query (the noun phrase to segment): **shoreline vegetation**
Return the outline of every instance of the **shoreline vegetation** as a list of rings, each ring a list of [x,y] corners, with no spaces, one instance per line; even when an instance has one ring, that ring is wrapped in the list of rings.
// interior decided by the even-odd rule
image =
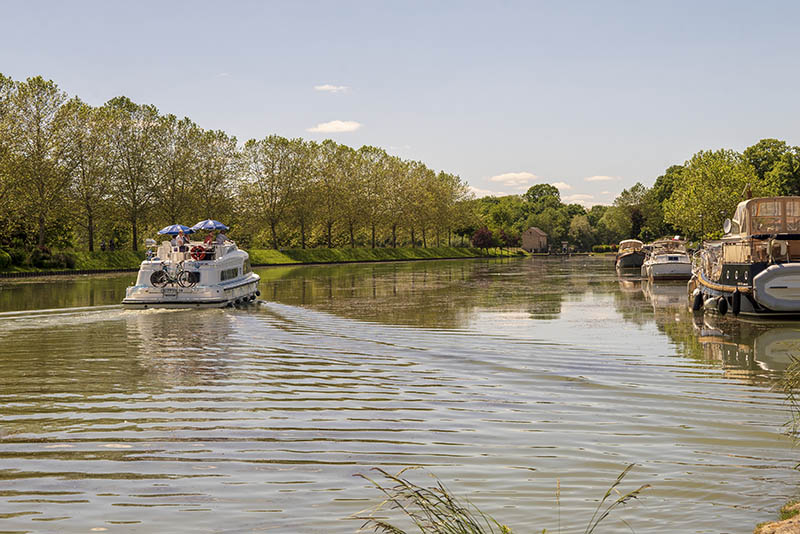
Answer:
[[[4,269],[4,253],[15,257],[14,264],[36,266],[40,259],[55,263],[49,250],[139,250],[143,238],[170,224],[213,218],[232,226],[228,235],[245,249],[386,248],[467,245],[482,248],[519,246],[523,232],[535,226],[547,234],[549,248],[581,252],[634,237],[646,241],[678,234],[690,240],[716,237],[746,190],[754,196],[800,195],[800,148],[777,139],[762,139],[740,153],[731,149],[701,150],[682,164],[671,165],[648,187],[639,182],[615,196],[608,190],[598,196],[582,194],[560,196],[573,187],[565,182],[542,183],[525,176],[517,194],[497,193],[479,198],[465,180],[451,172],[431,169],[424,162],[401,158],[375,146],[350,147],[328,139],[320,142],[271,134],[242,142],[225,131],[206,129],[192,121],[119,95],[96,107],[66,93],[53,81],[38,75],[19,82],[0,74],[0,250],[0,269]],[[614,182],[619,177],[595,176],[585,180]],[[518,180],[514,172],[498,177]]]
[[[517,257],[527,255],[523,250],[515,248],[506,249],[498,248],[482,249],[474,247],[431,247],[429,248],[398,248],[314,249],[289,249],[285,250],[257,249],[248,250],[252,266],[257,267],[346,263],[360,263],[460,259],[497,258]],[[70,257],[71,268],[54,267],[12,266],[0,271],[0,278],[7,278],[79,274],[97,274],[132,271],[137,270],[145,257],[145,252],[123,251],[73,251],[57,253]]]

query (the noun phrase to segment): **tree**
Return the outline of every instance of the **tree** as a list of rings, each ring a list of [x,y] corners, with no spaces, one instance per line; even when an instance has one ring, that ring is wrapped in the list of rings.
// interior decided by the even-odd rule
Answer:
[[[675,228],[664,219],[664,212],[663,205],[672,194],[676,183],[685,167],[678,165],[673,165],[668,168],[665,173],[657,178],[652,188],[648,189],[643,198],[642,205],[644,216],[644,225],[640,233],[645,239],[653,239],[677,233]]]
[[[592,245],[594,244],[594,236],[592,228],[586,215],[577,215],[571,220],[569,230],[568,232],[569,240],[581,250],[590,250]]]
[[[637,182],[635,185],[628,189],[623,190],[615,200],[614,205],[622,210],[621,213],[630,220],[630,224],[629,237],[635,238],[639,238],[645,219],[644,200],[648,189],[640,183]]]
[[[392,247],[397,247],[397,231],[398,227],[403,225],[410,212],[410,205],[407,193],[409,178],[409,163],[391,155],[386,162],[387,167],[386,172],[387,172],[386,193],[384,199],[386,206],[386,213],[387,221],[391,228],[391,239]]]
[[[242,157],[243,173],[246,184],[243,189],[245,198],[252,203],[259,217],[269,226],[273,249],[279,249],[278,226],[283,220],[291,204],[302,173],[303,144],[301,139],[288,139],[273,135],[259,141],[252,139],[245,144]]]
[[[361,196],[363,200],[362,211],[365,222],[371,234],[371,247],[376,248],[376,230],[378,226],[383,224],[387,218],[386,207],[386,197],[388,193],[389,166],[388,155],[383,149],[370,146],[362,146],[358,151],[358,168],[361,175],[360,183],[361,187]]]
[[[8,117],[10,110],[10,99],[13,92],[14,84],[12,80],[4,76],[0,72],[0,211],[4,211],[7,207],[12,188],[11,156],[10,137]]]
[[[103,211],[111,185],[111,175],[114,164],[110,147],[108,114],[106,108],[95,109],[75,97],[64,105],[61,111],[66,136],[71,139],[70,148],[65,154],[66,166],[71,172],[70,197],[77,221],[87,232],[88,251],[94,251],[95,233],[97,220]]]
[[[209,130],[201,132],[194,145],[190,199],[191,199],[190,213],[195,220],[212,219],[224,220],[232,215],[237,182],[239,159],[236,138],[228,135],[220,130],[213,131]]]
[[[756,176],[762,181],[784,154],[790,150],[786,142],[775,139],[766,138],[761,140],[757,143],[745,149],[742,155],[744,160],[750,164],[754,168]]]
[[[537,203],[551,199],[558,201],[560,203],[561,199],[559,190],[554,186],[547,184],[537,184],[532,186],[523,194],[523,198],[528,202],[533,203]]]
[[[778,193],[775,184],[759,178],[751,164],[740,154],[734,151],[722,149],[715,151],[700,151],[688,162],[676,181],[672,195],[664,204],[665,220],[688,235],[701,237],[707,233],[720,230],[724,219],[731,216],[738,202],[745,199],[742,194],[747,186],[751,189],[753,196],[771,196]]]
[[[159,117],[155,141],[154,166],[160,191],[155,204],[161,224],[173,224],[183,221],[189,210],[193,199],[191,195],[192,183],[196,175],[196,157],[199,141],[202,133],[199,127],[187,118],[179,120],[174,114]]]
[[[471,241],[473,246],[479,248],[483,249],[487,249],[495,245],[495,238],[491,230],[486,227],[482,227],[477,230],[473,235]]]
[[[111,156],[114,162],[113,191],[114,197],[123,216],[131,228],[132,250],[138,250],[138,236],[139,224],[150,211],[159,192],[158,174],[155,160],[159,122],[158,110],[152,105],[138,105],[126,97],[116,97],[105,104],[105,112],[108,113]]]
[[[800,195],[800,148],[794,147],[783,153],[770,170],[765,174],[765,182],[772,184],[776,187],[781,194],[788,195]]]
[[[53,81],[37,76],[15,84],[7,99],[2,128],[11,160],[11,168],[6,171],[12,173],[22,186],[17,189],[24,209],[37,222],[37,245],[42,248],[45,244],[47,225],[62,206],[66,198],[70,175],[64,168],[64,155],[69,147],[70,139],[64,135],[63,124],[59,112],[67,97]]]
[[[307,233],[311,229],[318,212],[317,204],[319,197],[319,159],[318,154],[319,146],[312,141],[303,144],[302,149],[304,153],[300,161],[301,167],[298,173],[298,181],[289,210],[289,217],[299,227],[301,248],[306,249]]]

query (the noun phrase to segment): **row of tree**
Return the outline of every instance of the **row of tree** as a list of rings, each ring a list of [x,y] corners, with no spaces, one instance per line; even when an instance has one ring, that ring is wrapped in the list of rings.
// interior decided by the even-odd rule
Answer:
[[[593,245],[618,243],[621,239],[636,238],[646,241],[678,234],[692,239],[711,238],[721,235],[724,218],[731,217],[737,204],[749,194],[753,196],[800,195],[800,147],[789,146],[786,142],[774,139],[764,139],[740,153],[732,150],[700,151],[683,164],[670,166],[649,188],[640,183],[622,191],[611,206],[596,205],[587,210],[578,204],[562,204],[557,188],[542,183],[531,187],[525,194],[483,198],[472,201],[475,210],[491,235],[481,232],[481,243],[510,244],[517,243],[522,232],[530,226],[537,226],[547,233],[552,247],[566,241],[576,250],[590,250]]]
[[[236,138],[221,131],[205,130],[187,118],[161,114],[154,106],[137,104],[120,96],[97,108],[66,95],[54,82],[38,77],[16,82],[0,74],[0,247],[30,249],[47,246],[94,249],[98,239],[125,244],[136,250],[142,236],[152,236],[159,228],[177,222],[188,224],[207,217],[223,220],[233,225],[232,236],[247,246],[296,247],[381,246],[449,244],[453,235],[474,237],[474,244],[517,246],[523,231],[534,225],[547,233],[551,245],[566,241],[579,251],[633,237],[648,240],[677,233],[694,239],[716,235],[747,189],[755,196],[800,194],[800,149],[774,139],[764,139],[740,153],[730,150],[700,151],[682,165],[672,165],[648,188],[640,182],[622,192],[611,206],[596,205],[590,208],[562,202],[557,187],[545,184],[534,185],[525,194],[473,199],[459,176],[431,170],[420,162],[404,160],[373,146],[353,148],[327,140],[321,143],[272,135],[238,144]]]
[[[151,236],[161,227],[178,222],[189,224],[207,217],[222,220],[232,225],[232,236],[248,245],[280,247],[426,245],[450,240],[455,230],[475,226],[467,210],[468,186],[456,175],[430,170],[422,162],[406,161],[369,145],[356,149],[328,140],[321,143],[272,135],[238,144],[236,138],[221,131],[205,130],[187,118],[161,114],[154,106],[137,104],[125,97],[117,97],[98,107],[89,106],[77,97],[69,98],[54,82],[37,77],[18,82],[0,75],[0,247],[27,248],[50,246],[94,249],[99,240],[125,243],[135,251],[143,236]]]

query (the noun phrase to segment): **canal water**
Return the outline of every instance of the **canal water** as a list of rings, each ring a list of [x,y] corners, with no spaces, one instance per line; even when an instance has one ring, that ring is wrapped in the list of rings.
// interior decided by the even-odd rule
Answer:
[[[125,311],[118,304],[134,275],[0,283],[0,532],[232,532],[353,533],[362,523],[349,517],[379,502],[381,495],[355,474],[370,474],[372,466],[395,472],[407,466],[424,466],[426,472],[412,471],[412,480],[427,486],[430,474],[516,532],[583,532],[600,498],[628,464],[636,464],[619,488],[623,492],[650,484],[638,500],[613,513],[597,532],[630,532],[623,519],[638,533],[748,533],[796,493],[798,453],[782,428],[791,415],[774,385],[800,347],[800,323],[767,324],[692,315],[686,308],[685,283],[651,285],[634,278],[618,278],[607,258],[478,260],[260,269],[262,301],[242,309]]]

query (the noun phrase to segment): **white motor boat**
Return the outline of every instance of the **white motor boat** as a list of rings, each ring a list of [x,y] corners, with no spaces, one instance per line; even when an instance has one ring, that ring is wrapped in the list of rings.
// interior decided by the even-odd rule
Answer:
[[[651,280],[689,280],[692,275],[692,266],[691,259],[686,251],[685,242],[677,238],[657,240],[648,247],[648,253],[641,268],[641,275]]]
[[[205,245],[199,242],[191,242],[182,249],[171,245],[169,241],[164,241],[155,251],[156,241],[147,239],[148,258],[141,264],[135,285],[128,287],[122,303],[125,308],[186,308],[221,307],[253,301],[260,293],[258,289],[260,277],[252,271],[248,253],[239,249],[233,241]]]

